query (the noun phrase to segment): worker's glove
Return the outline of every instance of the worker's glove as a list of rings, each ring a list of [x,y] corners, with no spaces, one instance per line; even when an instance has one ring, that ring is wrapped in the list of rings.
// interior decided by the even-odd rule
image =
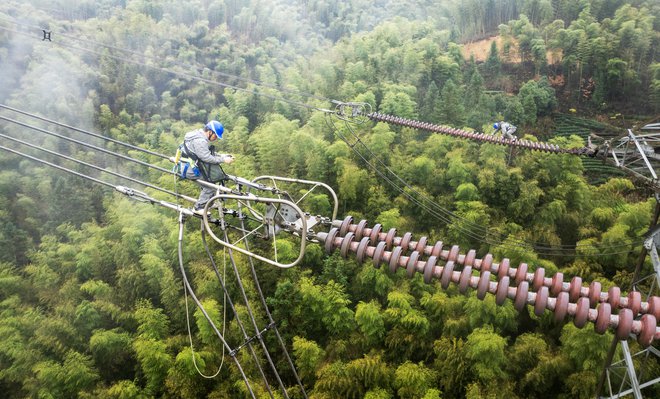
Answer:
[[[224,162],[224,163],[229,164],[233,163],[235,159],[234,158],[232,155],[229,155],[225,157]]]

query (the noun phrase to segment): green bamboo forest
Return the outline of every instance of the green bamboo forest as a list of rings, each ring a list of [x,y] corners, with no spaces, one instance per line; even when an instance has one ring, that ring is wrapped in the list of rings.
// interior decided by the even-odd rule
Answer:
[[[4,398],[210,398],[309,399],[594,398],[616,330],[596,331],[592,322],[579,329],[571,317],[556,321],[553,312],[526,305],[519,312],[510,298],[500,304],[489,295],[413,275],[326,250],[323,243],[308,243],[301,263],[288,269],[255,262],[258,284],[250,270],[253,260],[201,236],[199,218],[185,219],[183,262],[192,290],[186,291],[178,257],[179,213],[153,203],[136,201],[91,178],[140,189],[158,200],[175,201],[165,193],[108,175],[109,171],[197,199],[199,185],[112,155],[119,153],[171,171],[173,164],[138,149],[173,156],[184,135],[214,119],[224,124],[224,137],[215,143],[218,152],[233,154],[236,161],[223,170],[248,180],[265,175],[322,182],[337,192],[339,221],[347,216],[389,229],[453,246],[517,266],[526,262],[531,273],[543,267],[546,278],[561,273],[565,282],[579,275],[584,288],[597,281],[605,294],[615,285],[627,296],[657,202],[652,188],[601,159],[503,146],[369,120],[347,126],[342,120],[328,121],[337,103],[365,103],[370,111],[470,131],[493,133],[493,122],[507,121],[517,126],[516,137],[570,149],[586,147],[589,136],[617,137],[660,119],[660,2],[653,0],[181,0],[10,0],[0,5],[0,396]],[[294,259],[295,238],[283,235],[276,249],[281,260]],[[318,193],[306,199],[314,212],[330,212],[330,196]],[[646,375],[660,377],[660,364],[653,357],[646,363]],[[44,149],[99,166],[98,170],[53,156]],[[643,389],[644,397],[660,397],[660,384]],[[654,273],[648,256],[642,263],[642,274]],[[638,341],[629,340],[632,352],[642,349]],[[203,305],[204,312],[193,302],[191,291]],[[269,252],[255,237],[252,245]],[[263,333],[257,337],[250,318]]]

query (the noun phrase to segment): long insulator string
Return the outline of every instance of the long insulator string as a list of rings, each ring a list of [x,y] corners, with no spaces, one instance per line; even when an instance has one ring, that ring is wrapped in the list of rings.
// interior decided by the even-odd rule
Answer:
[[[359,264],[367,258],[372,258],[375,268],[385,263],[393,274],[400,268],[405,269],[408,277],[412,278],[417,273],[422,274],[424,282],[429,283],[437,279],[445,290],[451,282],[457,285],[460,293],[466,293],[468,288],[477,289],[477,298],[483,300],[488,293],[496,296],[496,305],[502,305],[508,298],[512,300],[516,309],[521,312],[528,304],[534,306],[534,313],[541,317],[546,309],[552,311],[557,322],[564,320],[568,315],[573,316],[576,327],[581,328],[589,321],[593,322],[596,333],[602,334],[609,328],[614,328],[617,339],[624,340],[634,333],[641,345],[647,347],[655,340],[660,339],[660,329],[657,325],[657,321],[660,317],[660,297],[655,297],[644,305],[637,290],[625,300],[619,296],[620,290],[610,288],[605,302],[597,302],[597,308],[590,308],[591,298],[571,292],[559,291],[556,297],[551,297],[551,288],[542,284],[536,293],[530,289],[530,284],[527,280],[519,281],[517,286],[511,283],[512,278],[507,274],[497,281],[491,281],[491,270],[481,269],[479,276],[473,276],[473,267],[467,263],[461,271],[454,271],[457,261],[447,260],[443,267],[437,264],[440,259],[437,255],[430,255],[427,260],[421,260],[419,251],[414,251],[408,256],[404,255],[402,247],[398,246],[389,251],[384,240],[375,246],[369,246],[369,237],[365,237],[359,242],[353,240],[353,233],[349,233],[346,237],[337,237],[338,230],[335,226],[329,233],[318,233],[317,238],[323,242],[328,254],[339,248],[342,257],[347,257],[349,253],[354,253]],[[634,319],[640,312],[644,313],[638,321]],[[570,288],[581,288],[576,283]],[[613,310],[618,308],[618,314],[612,314]]]
[[[466,138],[479,141],[508,146],[524,148],[530,150],[561,154],[583,155],[589,150],[587,147],[571,149],[562,148],[555,144],[540,142],[536,142],[523,139],[512,140],[501,136],[499,137],[494,135],[477,132],[472,132],[445,126],[428,123],[390,115],[374,112],[366,115],[369,119],[378,122],[384,122],[390,124],[438,133],[461,138]]]

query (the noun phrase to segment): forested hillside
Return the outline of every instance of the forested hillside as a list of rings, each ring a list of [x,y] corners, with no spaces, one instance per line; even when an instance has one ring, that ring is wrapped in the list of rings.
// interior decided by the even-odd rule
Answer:
[[[237,157],[225,171],[248,179],[270,174],[330,184],[339,196],[339,219],[349,216],[468,249],[535,269],[601,283],[603,292],[616,285],[627,291],[656,203],[652,192],[623,175],[599,169],[575,155],[524,151],[369,121],[355,127],[348,138],[319,111],[334,108],[330,100],[368,103],[373,111],[490,134],[493,122],[506,120],[518,125],[518,137],[554,143],[564,148],[583,148],[588,132],[617,132],[657,117],[660,107],[660,2],[649,0],[514,0],[372,1],[104,0],[98,1],[34,0],[0,4],[0,349],[0,396],[11,398],[250,398],[240,373],[198,309],[185,295],[177,255],[177,212],[129,199],[106,187],[9,152],[8,148],[73,169],[84,175],[130,186],[119,178],[59,159],[6,138],[16,138],[194,198],[199,194],[197,185],[39,131],[48,130],[170,169],[171,163],[29,117],[26,112],[152,151],[173,155],[184,134],[215,118],[226,126],[217,150]],[[593,398],[614,333],[597,334],[589,325],[579,330],[570,319],[557,323],[549,311],[538,317],[530,307],[518,313],[510,300],[498,307],[492,294],[480,301],[473,289],[465,294],[382,268],[324,252],[322,245],[309,243],[303,264],[287,270],[259,264],[257,270],[268,305],[309,398]],[[196,218],[186,222],[185,264],[199,298],[235,348],[244,341],[235,317],[222,318],[229,306],[204,250]],[[305,397],[270,331],[264,335],[290,398]],[[286,397],[275,385],[269,394],[245,350],[238,354],[257,398]],[[465,53],[463,43],[497,36],[483,63]],[[249,276],[249,260],[237,255],[237,270]],[[249,301],[259,301],[252,279],[246,276]],[[660,376],[660,365],[651,360],[647,373]],[[228,255],[219,244],[210,249],[221,260]],[[263,327],[269,322],[263,310],[254,316]],[[660,386],[643,391],[649,397],[660,397]],[[241,288],[231,281],[226,290],[235,297]],[[139,187],[159,199],[165,194]]]

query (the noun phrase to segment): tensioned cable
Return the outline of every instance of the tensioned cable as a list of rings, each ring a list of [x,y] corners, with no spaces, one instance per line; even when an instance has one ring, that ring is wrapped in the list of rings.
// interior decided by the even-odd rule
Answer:
[[[29,155],[0,145],[0,149],[10,152],[15,154],[32,160],[52,167],[75,175],[106,186],[114,189],[116,186],[112,184],[96,178],[75,171],[61,166]]]
[[[402,181],[406,187],[407,187],[418,195],[422,195],[418,193],[417,193],[415,189],[411,187],[397,175],[386,166],[387,170],[400,181]],[[449,214],[453,217],[458,219],[459,220],[463,220],[463,218],[461,218],[454,214],[446,210],[443,211],[449,212]],[[473,223],[472,222],[466,219],[465,218],[465,222],[469,223]],[[129,60],[123,59],[125,61],[134,62],[133,60]],[[421,203],[417,201],[416,203],[421,206],[423,205]],[[152,67],[145,64],[141,63],[141,65]],[[483,226],[477,226],[481,229],[483,229]],[[449,223],[449,220],[445,220],[445,222]],[[480,238],[481,236],[477,237],[473,237],[476,239],[476,238]],[[159,156],[163,156],[161,155],[159,154]],[[428,208],[425,209],[429,210]],[[189,77],[193,78],[190,76],[189,76]],[[432,203],[434,204],[433,201]],[[85,50],[84,48],[83,50]],[[99,55],[101,55],[100,53]],[[120,56],[119,58],[121,58]],[[202,79],[201,77],[200,79]],[[261,94],[263,94],[262,92]],[[423,196],[422,198],[424,198]],[[368,147],[367,148],[368,150]]]
[[[453,212],[438,205],[432,200],[417,190],[400,177],[365,145],[356,133],[350,128],[348,123],[345,124],[357,141],[351,146],[346,137],[342,134],[341,138],[357,153],[354,145],[359,143],[367,152],[371,159],[374,159],[392,176],[420,198],[433,206],[433,209],[423,204],[419,200],[415,200],[415,203],[431,213],[443,221],[448,223],[456,220],[465,222],[478,231],[474,232],[459,226],[460,231],[472,238],[492,245],[498,245],[503,241],[493,242],[485,241],[481,238],[490,233],[487,228],[483,226],[461,217]],[[447,215],[447,218],[442,217],[432,210],[436,210]],[[517,241],[521,243],[533,245],[534,244],[523,241]],[[337,127],[333,124],[334,130],[340,131]],[[360,157],[364,160],[366,159],[360,152]],[[391,184],[395,184],[389,179],[386,180]],[[401,193],[406,192],[397,187]],[[410,199],[418,197],[406,196]],[[540,248],[547,248],[542,246]]]
[[[227,289],[224,280],[220,274],[213,256],[206,240],[206,233],[202,221],[201,230],[201,235],[203,244],[208,257],[212,265],[214,272],[224,294],[229,303],[231,309],[234,314],[238,325],[243,335],[243,337],[253,356],[258,367],[266,382],[267,390],[272,398],[273,394],[257,359],[256,354],[244,326],[239,314],[236,309]],[[259,331],[253,318],[252,319],[255,329],[255,333],[258,334],[264,352],[285,396],[288,398],[285,388],[263,342],[260,337]],[[249,303],[245,297],[245,305],[251,318],[252,316]],[[232,257],[230,252],[230,261],[235,271],[236,268],[233,257]],[[240,277],[236,277],[240,280]]]
[[[342,133],[340,129],[335,126],[333,122],[330,120],[326,122],[334,129],[337,134],[360,158],[385,181],[419,207],[425,210],[443,222],[450,224],[453,219],[446,217],[427,206],[415,197],[403,189],[378,168],[374,165],[360,152],[356,149],[354,144],[349,143],[348,138]],[[465,231],[466,235],[482,243],[481,236],[476,236],[470,231]]]
[[[127,159],[145,166],[151,167],[167,173],[174,174],[173,171],[158,167],[133,158],[124,156],[111,151],[76,140],[50,132],[7,118],[0,116],[0,119],[4,119],[11,122],[49,134],[86,146]],[[358,137],[358,142],[371,153],[372,158],[376,159],[394,176],[411,190],[424,198],[421,194],[418,193],[397,175],[370,151],[370,149],[361,142]],[[411,196],[403,190],[400,190],[405,193],[405,195],[419,206],[435,215],[437,217],[447,223],[453,221],[450,219],[440,217],[437,213],[432,212],[430,208]],[[480,242],[484,242],[493,245],[501,245],[505,242],[492,242],[483,240],[481,235],[476,235],[470,231],[463,229],[459,224],[459,228],[467,235]],[[557,256],[560,255],[555,252],[561,250],[550,247],[550,252],[542,251],[545,246],[537,246],[536,250],[541,254]],[[470,224],[474,224],[470,221],[462,218],[442,208],[441,209],[457,220],[463,220]],[[112,139],[112,141],[133,148],[141,148],[116,140]],[[4,108],[32,116],[31,114],[5,106]],[[395,186],[397,185],[389,179],[387,179],[389,183]],[[92,134],[103,139],[108,139],[103,136]],[[163,157],[167,157],[161,154],[154,153],[154,154]],[[437,205],[427,198],[425,199],[435,205]],[[478,226],[479,229],[483,231],[483,226]],[[334,130],[340,131],[335,125]],[[91,134],[91,132],[83,131],[86,134]],[[354,151],[358,151],[353,146],[351,146]],[[532,243],[523,242],[522,243],[533,245]],[[370,164],[370,163],[363,157],[364,161]],[[348,142],[345,136],[343,141]],[[375,171],[379,169],[372,166]],[[568,256],[575,256],[577,255],[571,254]],[[38,117],[38,119],[47,119]],[[83,129],[75,129],[79,131]],[[357,136],[353,132],[353,136]],[[570,250],[574,250],[572,246]],[[580,248],[585,249],[585,247]]]
[[[0,134],[1,138],[7,139],[21,144],[65,159],[112,175],[154,189],[181,199],[186,199],[190,200],[192,199],[182,195],[160,187],[130,177],[110,170],[105,169],[100,167],[57,152],[49,150],[39,146],[2,134]]]
[[[281,101],[291,105],[298,106],[313,110],[322,111],[329,111],[311,105],[296,101],[289,100],[284,98],[271,95],[254,90],[247,89],[237,86],[208,79],[183,72],[179,72],[169,69],[147,64],[143,62],[131,59],[120,57],[105,53],[101,53],[87,49],[54,41],[48,42],[58,46],[81,51],[101,57],[107,57],[160,71],[180,77],[222,87],[229,88],[247,93],[264,97],[277,101]],[[32,37],[29,33],[22,32],[0,26],[0,29],[25,36]]]
[[[174,61],[170,61],[174,66],[200,68],[213,74],[242,81],[263,87],[267,87],[282,92],[303,97],[311,98],[322,101],[331,102],[331,99],[298,90],[289,89],[281,86],[267,83],[261,81],[210,69],[204,66],[186,64]],[[119,47],[85,38],[64,34],[58,31],[57,36],[61,36],[73,40],[93,45],[97,47],[99,46],[137,56],[149,59],[156,62],[161,62],[161,60],[146,56],[144,53]],[[45,30],[41,27],[36,25],[29,25],[15,20],[11,20],[0,17],[0,20],[12,23],[16,25],[28,27],[40,30]]]
[[[146,67],[159,69],[165,72],[171,73],[193,79],[201,80],[202,81],[213,84],[217,84],[226,87],[230,87],[238,90],[247,91],[253,94],[260,95],[276,100],[280,100],[295,105],[303,106],[317,110],[326,111],[304,104],[279,98],[255,91],[251,91],[232,85],[230,85],[194,76],[189,74],[181,73],[149,65],[139,62],[120,57],[112,56],[110,57],[118,59],[128,62],[136,63]],[[561,244],[553,247],[547,247],[543,244],[537,244],[521,241],[526,244],[533,245],[538,249],[548,248],[551,250],[556,252],[546,253],[548,254],[557,256],[556,251],[560,251],[565,246]],[[100,56],[108,56],[110,55],[97,53],[87,49],[70,46],[60,43],[55,43],[65,47],[69,47],[80,50],[94,53]],[[428,201],[430,201],[411,187],[397,175],[390,170],[387,170],[391,173],[406,185],[411,190],[424,198]],[[451,213],[450,211],[442,209],[458,220],[462,220],[469,224],[475,224],[468,220]],[[575,246],[569,245],[565,245],[566,249],[571,251],[575,251]],[[501,245],[498,243],[488,243],[492,245]],[[476,225],[479,229],[483,229],[483,226]],[[11,30],[10,31],[21,34],[24,33]],[[421,202],[415,201],[418,205],[422,206]],[[4,27],[0,27],[0,29],[5,29]],[[122,51],[131,51],[122,49]],[[427,206],[425,209],[429,210]],[[572,254],[569,256],[576,256]],[[430,203],[437,205],[433,202]],[[62,35],[66,37],[67,35]]]
[[[7,110],[22,114],[26,116],[50,123],[62,127],[95,137],[103,140],[108,141],[139,151],[166,159],[170,158],[166,155],[162,154],[137,146],[106,136],[59,122],[39,115],[5,105],[6,104],[0,104],[0,108],[3,108]]]
[[[246,309],[255,330],[256,335],[263,348],[268,361],[272,367],[279,384],[282,388],[285,398],[289,398],[284,385],[278,372],[268,351],[262,336],[257,325],[254,315],[250,306],[246,292],[244,287],[233,255],[233,251],[229,248],[227,250],[230,260],[231,265],[232,265],[238,286],[242,296],[246,304]],[[223,228],[224,234],[225,242],[229,242],[229,240],[226,228]],[[204,230],[204,224],[202,220],[202,230]]]
[[[174,171],[157,166],[119,153],[108,150],[104,148],[87,143],[37,127],[9,118],[0,115],[0,120],[5,120],[12,123],[49,135],[63,139],[89,148],[133,162],[169,174],[176,174]]]
[[[249,263],[251,272],[255,286],[259,295],[264,310],[268,318],[269,322],[272,326],[283,352],[292,371],[297,383],[301,389],[304,398],[307,399],[307,395],[304,387],[284,342],[279,332],[279,330],[271,313],[260,285],[253,258],[248,256],[247,258]],[[239,219],[241,224],[241,228],[244,232],[246,228],[243,216],[242,205],[239,201]],[[246,250],[250,252],[247,236],[244,236],[243,240]]]
[[[354,146],[358,143],[351,144],[341,131],[330,121],[331,126],[340,137],[366,164],[391,185],[415,204],[426,210],[434,216],[446,223],[452,222],[453,220],[441,215],[407,192],[394,182],[376,167],[360,152]],[[600,252],[584,254],[570,253],[563,253],[553,252],[551,247],[540,246],[539,249],[534,248],[535,252],[540,255],[572,257],[589,256],[608,256],[616,254],[629,253],[631,249],[622,251],[608,252],[601,252],[599,247],[591,246],[585,246],[575,245],[574,250],[592,249]],[[467,230],[459,226],[459,231],[476,240],[490,245],[513,249],[518,247],[513,243],[507,245],[506,241],[494,242],[484,239],[484,235],[478,235],[470,230]],[[421,196],[429,202],[437,206],[434,202],[420,194],[415,190],[409,186],[378,158],[371,152],[372,158],[378,160],[387,170],[391,174],[395,176],[414,192]],[[634,242],[629,244],[613,245],[608,246],[608,248],[629,248],[637,243]],[[449,211],[445,210],[445,212],[453,216],[457,220],[472,223],[472,222],[458,216],[454,215]],[[362,146],[366,147],[357,136],[353,133]],[[517,241],[528,245],[534,245],[524,241]],[[552,251],[543,251],[544,247]],[[479,226],[481,230],[484,226]],[[560,248],[555,251],[561,251]]]
[[[234,361],[241,375],[252,398],[257,399],[252,389],[249,381],[243,370],[235,353],[228,344],[218,329],[195,294],[187,278],[187,275],[185,271],[183,257],[183,242],[184,220],[183,213],[179,212],[179,217],[178,253],[179,265],[185,286],[190,294],[191,297],[206,319],[228,352],[230,356]]]
[[[360,152],[356,149],[354,144],[350,144],[345,135],[331,122],[330,122],[338,135],[362,160],[384,180],[394,188],[415,204],[448,225],[454,220],[441,214],[426,205],[410,193],[405,190],[373,164]],[[479,236],[469,230],[465,230],[461,229],[467,236],[479,242],[484,242],[481,235]],[[386,168],[390,173],[396,176],[389,168]],[[460,218],[456,218],[456,220],[460,220]]]
[[[355,149],[355,145],[349,143],[347,139],[333,123],[333,126],[338,134],[360,158],[385,180],[391,185],[414,203],[444,222],[448,223],[454,220],[447,218],[436,212],[405,191],[377,168],[361,153]],[[602,253],[602,252],[583,254],[564,254],[550,251],[550,252],[535,249],[535,252],[541,255],[574,257],[585,256],[605,256],[630,252],[630,250]],[[459,231],[476,240],[490,245],[499,246],[506,248],[518,248],[512,243],[508,244],[504,241],[492,242],[484,239],[482,235],[476,235],[471,230],[467,230],[459,226]],[[600,251],[600,248],[593,246],[580,246],[578,245],[573,248],[582,250],[592,248],[596,251]],[[641,243],[642,241],[636,243],[607,246],[608,248],[625,247]],[[472,223],[468,220],[454,215],[455,220],[464,221]],[[429,199],[418,193],[418,194],[434,205],[438,205]],[[385,165],[386,169],[392,174],[396,176],[394,172]],[[516,241],[523,244],[533,245],[533,244],[523,241]],[[372,158],[378,159],[372,152]],[[357,140],[364,146],[358,136]],[[550,248],[552,251],[552,247],[540,247],[542,248]],[[412,187],[412,191],[417,192]]]
[[[254,79],[247,78],[237,75],[230,74],[225,72],[209,69],[204,66],[185,64],[180,62],[168,60],[175,66],[199,68],[205,71],[210,71],[212,74],[238,80],[261,87],[265,87],[289,94],[297,96],[310,98],[321,101],[330,102],[331,99],[305,92],[267,83]],[[62,36],[73,40],[104,47],[118,51],[124,52],[133,55],[144,57],[146,54],[118,47],[79,37],[58,33],[58,36]],[[152,57],[146,57],[147,58],[153,61],[159,61]],[[195,72],[199,73],[197,70]]]
[[[182,239],[183,241],[183,213],[180,213],[179,222],[180,226],[179,231],[179,240],[178,253],[180,268],[185,285],[194,301],[209,323],[214,331],[230,354],[241,374],[252,397],[256,399],[249,382],[238,360],[221,333],[217,328],[204,308],[194,293],[187,278],[183,264]],[[20,152],[0,145],[0,149],[10,152],[15,154],[58,169],[92,181],[109,187],[114,188],[114,185],[92,177],[52,163]]]
[[[469,236],[490,245],[500,245],[505,244],[503,240],[493,242],[482,239],[485,235],[489,233],[488,229],[483,227],[457,215],[450,211],[438,206],[435,202],[416,190],[401,178],[393,171],[364,144],[354,131],[350,130],[357,142],[351,145],[344,136],[339,136],[357,153],[354,145],[358,143],[367,150],[372,159],[376,159],[387,171],[401,182],[410,190],[434,206],[434,208],[442,211],[457,220],[466,222],[482,232],[483,235],[475,236],[472,232],[459,226],[459,230]],[[550,252],[537,252],[549,255],[560,255],[555,251],[568,250],[575,250],[578,246],[569,245],[563,246],[558,246],[561,248],[548,247],[539,243],[533,243],[522,240],[517,240],[513,243],[507,244],[512,246],[516,243],[531,245],[535,247],[535,250],[550,250]],[[442,217],[420,202],[415,200],[414,202],[440,219],[446,222],[448,219]],[[590,246],[580,246],[581,249],[588,248],[600,249],[598,247]],[[334,129],[338,132],[341,131],[333,124]],[[644,241],[634,242],[630,245],[638,244]],[[619,246],[622,247],[629,247],[626,243]],[[362,159],[366,161],[365,157],[359,152]],[[390,184],[394,184],[390,179],[386,179]],[[367,162],[371,167],[375,169],[369,162]],[[398,188],[400,192],[405,191]],[[412,199],[411,195],[406,197]],[[618,246],[609,246],[613,248]],[[577,256],[571,254],[568,256]]]

